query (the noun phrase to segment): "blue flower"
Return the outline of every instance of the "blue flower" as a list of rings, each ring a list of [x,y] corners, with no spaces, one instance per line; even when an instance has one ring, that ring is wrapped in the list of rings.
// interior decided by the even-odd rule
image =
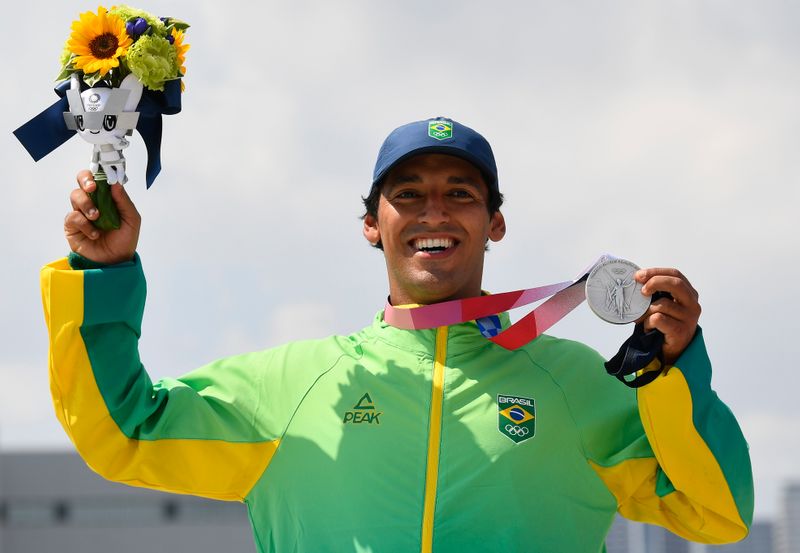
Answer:
[[[150,26],[145,19],[140,17],[129,19],[126,23],[126,31],[128,35],[135,40],[140,36],[147,32]]]

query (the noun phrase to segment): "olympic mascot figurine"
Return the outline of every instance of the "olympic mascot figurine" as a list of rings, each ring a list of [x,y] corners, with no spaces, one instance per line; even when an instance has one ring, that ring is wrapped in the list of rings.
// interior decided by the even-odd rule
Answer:
[[[93,146],[90,169],[94,174],[98,189],[91,195],[101,215],[93,224],[105,230],[119,227],[119,217],[110,195],[109,184],[126,183],[128,178],[123,150],[131,144],[127,139],[135,129],[139,131],[147,149],[146,181],[148,189],[160,171],[161,115],[179,113],[182,88],[181,78],[185,75],[184,61],[189,45],[183,43],[184,32],[190,25],[177,19],[166,17],[158,18],[142,10],[119,4],[108,10],[100,6],[96,12],[84,12],[72,25],[72,32],[61,55],[61,72],[56,80],[61,81],[54,91],[62,98],[13,133],[37,162],[76,133]]]
[[[126,183],[128,179],[125,173],[125,160],[122,150],[130,145],[125,137],[131,135],[136,126],[139,114],[135,111],[141,98],[143,86],[133,73],[125,77],[119,88],[91,88],[81,92],[79,77],[75,73],[71,77],[71,86],[67,93],[70,111],[63,114],[68,129],[76,130],[80,137],[94,145],[90,169],[95,174],[102,168],[110,183]]]
[[[118,88],[94,87],[81,92],[80,79],[74,72],[70,77],[71,87],[66,93],[70,111],[63,114],[67,128],[76,131],[80,137],[93,145],[93,153],[89,167],[98,186],[97,191],[90,194],[102,215],[101,228],[119,228],[120,224],[118,213],[111,197],[108,183],[118,183],[125,184],[128,180],[125,170],[125,159],[122,150],[130,145],[125,137],[131,135],[136,126],[139,114],[136,110],[142,95],[143,86],[133,73],[126,76]]]

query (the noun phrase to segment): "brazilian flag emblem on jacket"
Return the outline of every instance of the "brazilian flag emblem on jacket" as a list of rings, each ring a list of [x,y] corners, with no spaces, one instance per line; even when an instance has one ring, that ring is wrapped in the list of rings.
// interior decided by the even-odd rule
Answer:
[[[522,442],[533,437],[535,433],[535,404],[534,399],[517,396],[503,395],[497,395],[498,417],[498,431],[516,443]]]

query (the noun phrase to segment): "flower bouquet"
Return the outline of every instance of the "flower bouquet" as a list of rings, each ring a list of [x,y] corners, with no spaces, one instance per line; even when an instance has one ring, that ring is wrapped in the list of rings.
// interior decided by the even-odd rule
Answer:
[[[72,32],[64,47],[61,58],[61,72],[55,80],[63,80],[77,73],[90,88],[101,82],[111,87],[119,87],[126,76],[133,74],[147,89],[164,91],[164,82],[181,78],[185,73],[185,55],[190,46],[184,44],[184,32],[190,25],[175,18],[164,17],[158,18],[142,10],[123,5],[112,7],[110,11],[98,6],[97,13],[85,12],[71,26]]]
[[[124,149],[130,145],[126,139],[136,128],[141,133],[148,151],[147,186],[151,185],[160,169],[161,114],[177,113],[180,109],[180,94],[183,89],[184,63],[189,45],[184,43],[184,33],[190,25],[171,17],[158,18],[147,12],[124,5],[84,12],[72,23],[70,36],[61,55],[61,70],[56,80],[62,82],[56,88],[61,100],[14,132],[36,161],[76,133],[94,146],[90,167],[98,187],[92,197],[101,215],[94,223],[100,229],[119,228],[119,217],[110,195],[109,183],[126,183]]]

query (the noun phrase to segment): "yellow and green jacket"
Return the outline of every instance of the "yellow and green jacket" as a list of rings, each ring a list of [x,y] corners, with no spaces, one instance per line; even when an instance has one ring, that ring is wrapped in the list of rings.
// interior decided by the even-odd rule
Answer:
[[[50,381],[56,415],[89,466],[104,477],[131,485],[246,503],[259,551],[414,552],[518,551],[523,552],[600,552],[615,512],[635,520],[659,524],[688,539],[710,543],[739,540],[747,534],[754,504],[748,448],[733,415],[710,388],[711,369],[700,332],[677,362],[653,382],[635,391],[607,375],[600,355],[579,343],[543,336],[517,351],[508,351],[484,339],[473,322],[417,332],[387,326],[379,312],[372,325],[352,335],[300,342],[217,361],[181,377],[151,381],[136,350],[145,300],[145,281],[138,256],[131,262],[97,269],[74,257],[48,264],[42,271],[43,300],[50,340]]]

